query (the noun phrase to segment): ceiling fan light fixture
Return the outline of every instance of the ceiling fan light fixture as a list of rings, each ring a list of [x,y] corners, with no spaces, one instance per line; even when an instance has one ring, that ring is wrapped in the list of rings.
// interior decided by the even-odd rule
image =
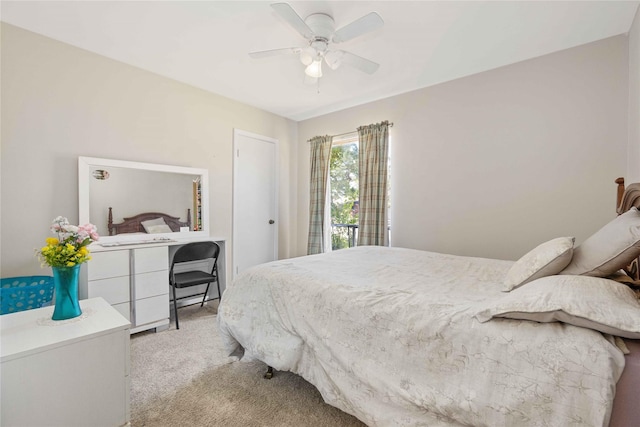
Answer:
[[[315,60],[305,69],[305,74],[311,77],[319,78],[322,77],[322,67],[321,69],[322,62],[322,58],[319,58]]]
[[[341,51],[330,51],[325,54],[325,55],[324,59],[327,64],[332,70],[336,70],[342,63],[343,52]]]
[[[315,49],[309,46],[309,47],[305,48],[300,51],[300,59],[302,63],[306,66],[309,66],[317,55]]]

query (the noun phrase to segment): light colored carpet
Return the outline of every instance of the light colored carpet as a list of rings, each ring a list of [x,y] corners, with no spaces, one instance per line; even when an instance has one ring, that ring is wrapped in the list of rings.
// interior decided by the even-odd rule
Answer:
[[[245,363],[226,356],[219,337],[216,321],[217,302],[201,308],[196,306],[179,309],[181,330],[176,330],[173,322],[169,330],[157,333],[147,332],[133,335],[131,339],[131,404],[132,426],[166,426],[293,427],[310,426],[363,427],[362,423],[352,416],[324,403],[318,391],[302,378],[292,373],[276,371],[272,380],[262,378],[267,366],[258,362]]]

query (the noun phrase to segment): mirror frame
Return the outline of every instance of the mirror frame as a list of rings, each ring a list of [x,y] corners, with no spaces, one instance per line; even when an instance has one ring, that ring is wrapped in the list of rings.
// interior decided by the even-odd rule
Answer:
[[[201,179],[201,202],[202,230],[185,232],[160,233],[147,236],[136,234],[123,234],[112,236],[99,227],[98,232],[100,236],[98,243],[106,243],[136,241],[147,241],[152,242],[158,239],[180,239],[196,237],[209,237],[210,232],[209,215],[209,185],[208,170],[204,169],[138,162],[79,156],[78,161],[78,190],[79,224],[85,224],[90,222],[90,172],[92,167],[114,167],[192,175],[199,175]]]

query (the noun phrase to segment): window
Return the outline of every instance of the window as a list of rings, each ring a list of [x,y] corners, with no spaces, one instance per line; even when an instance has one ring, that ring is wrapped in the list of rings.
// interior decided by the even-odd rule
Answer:
[[[357,246],[359,211],[359,149],[358,132],[353,132],[338,138],[333,139],[330,158],[329,173],[329,197],[327,202],[330,203],[331,229],[331,249],[335,250]],[[388,242],[391,236],[390,229],[391,184],[390,167],[391,162],[389,157],[388,166],[387,209],[387,218]]]
[[[358,159],[359,149],[357,132],[340,139],[334,139],[331,151],[329,178],[331,213],[331,245],[333,250],[356,246],[358,223],[359,186]]]

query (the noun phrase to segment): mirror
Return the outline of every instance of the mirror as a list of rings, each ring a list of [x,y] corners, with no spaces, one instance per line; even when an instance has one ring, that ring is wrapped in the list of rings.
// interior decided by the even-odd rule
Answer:
[[[78,157],[79,205],[79,224],[91,223],[97,226],[101,243],[128,241],[144,241],[189,236],[209,236],[208,205],[208,171],[203,169],[86,157]]]

